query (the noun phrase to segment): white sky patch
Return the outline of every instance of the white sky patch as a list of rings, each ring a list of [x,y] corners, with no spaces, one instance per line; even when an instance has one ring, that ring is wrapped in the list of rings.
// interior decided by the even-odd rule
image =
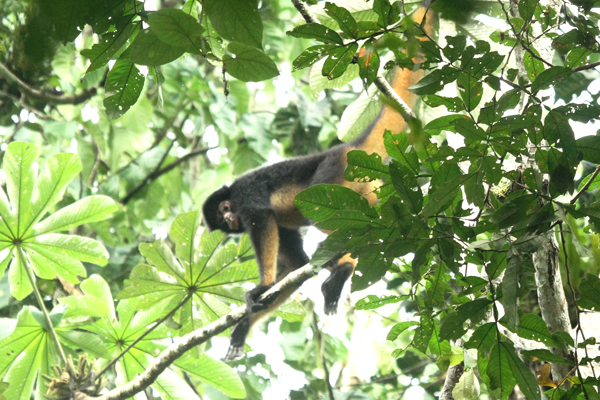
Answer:
[[[210,125],[206,127],[204,135],[202,136],[203,140],[207,143],[208,147],[217,147],[208,151],[207,156],[211,162],[216,164],[220,164],[220,160],[221,152],[219,148],[217,146],[219,145],[219,137],[214,125]]]
[[[497,29],[503,30],[507,31],[506,30],[510,29],[510,27],[506,22],[506,21],[499,19],[480,14],[476,15],[474,19],[486,25],[491,26]]]
[[[191,134],[193,131],[195,127],[194,123],[189,119],[186,119],[186,120],[183,125],[182,129],[183,133],[187,134]]]
[[[29,113],[28,110],[24,109],[23,108],[20,112],[19,117],[20,119],[25,121],[28,120]]]
[[[280,74],[277,78],[273,80],[273,84],[275,88],[276,101],[279,107],[285,107],[289,104],[290,100],[289,92],[291,92],[295,85],[295,80],[291,74],[291,64],[288,62],[283,62],[280,66]]]
[[[82,120],[85,122],[86,121],[91,121],[93,124],[97,124],[99,121],[99,114],[96,108],[91,106],[89,103],[85,105],[81,111]]]

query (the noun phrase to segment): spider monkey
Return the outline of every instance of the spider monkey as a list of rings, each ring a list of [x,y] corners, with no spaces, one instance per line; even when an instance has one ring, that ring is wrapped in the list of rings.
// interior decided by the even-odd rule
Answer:
[[[302,215],[294,205],[294,198],[302,190],[317,184],[339,184],[350,188],[362,195],[373,205],[377,200],[374,192],[379,185],[374,182],[349,182],[344,179],[344,172],[347,165],[347,152],[357,149],[387,157],[387,152],[384,146],[382,136],[386,129],[399,134],[405,127],[406,123],[397,111],[386,105],[382,109],[377,117],[356,139],[313,155],[296,157],[274,164],[261,167],[239,177],[229,186],[225,185],[210,195],[203,205],[203,215],[209,230],[219,229],[227,233],[249,232],[259,267],[260,282],[257,287],[247,292],[245,297],[248,314],[232,331],[230,346],[225,359],[229,360],[241,357],[246,337],[253,324],[262,317],[275,310],[292,294],[293,290],[282,293],[268,304],[256,301],[262,294],[292,271],[306,265],[310,260],[303,249],[303,241],[299,231],[300,227],[311,225],[311,221]],[[353,273],[356,263],[348,254],[329,263],[330,275],[321,286],[325,301],[325,312],[330,315],[336,312],[340,294],[345,282]],[[396,68],[391,83],[392,87],[405,102],[412,105],[415,96],[406,89],[422,78],[422,71]],[[412,18],[420,22],[425,16],[426,8],[420,7]]]

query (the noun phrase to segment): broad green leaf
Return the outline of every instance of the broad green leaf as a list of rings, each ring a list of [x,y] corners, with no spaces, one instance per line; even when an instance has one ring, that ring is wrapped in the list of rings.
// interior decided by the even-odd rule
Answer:
[[[327,14],[337,22],[339,27],[344,33],[351,37],[356,38],[357,25],[356,21],[350,12],[345,8],[329,2],[326,2],[324,9]]]
[[[91,49],[82,50],[79,54],[91,60],[91,64],[86,71],[86,74],[94,71],[104,66],[118,53],[141,26],[141,21],[133,22],[135,14],[131,14],[118,18],[115,24],[115,30],[102,34],[100,43],[94,44]]]
[[[146,29],[137,34],[136,38],[130,46],[131,50],[130,56],[131,62],[141,65],[152,66],[158,66],[170,63],[178,58],[185,53],[186,48],[184,47],[171,46],[160,40],[150,29]]]
[[[409,210],[412,214],[418,214],[421,210],[423,206],[423,195],[417,181],[412,171],[407,167],[397,162],[393,162],[389,165],[390,171],[390,175],[394,188],[400,197],[407,206]]]
[[[344,186],[320,184],[311,187],[300,192],[296,197],[294,203],[305,216],[314,221],[322,221],[334,217],[337,211],[354,210],[372,218],[377,218],[377,213],[369,205],[366,199],[354,191]]]
[[[546,349],[536,349],[534,350],[521,350],[520,353],[521,354],[533,361],[544,361],[550,363],[558,363],[562,364],[571,365],[573,362],[557,355]]]
[[[584,308],[597,311],[600,310],[600,298],[597,293],[600,293],[600,280],[598,277],[591,274],[585,274],[581,282],[580,287],[580,294],[577,303],[579,306]]]
[[[556,66],[548,69],[539,74],[533,82],[531,86],[531,91],[535,93],[539,90],[547,89],[553,85],[557,82],[568,77],[571,73],[571,69],[561,66]]]
[[[347,159],[348,165],[345,170],[344,177],[347,181],[368,182],[375,181],[384,178],[388,175],[388,166],[384,165],[381,158],[377,153],[369,154],[361,150],[352,150],[347,153]]]
[[[94,274],[87,279],[80,283],[80,287],[84,294],[90,296],[94,297],[100,300],[106,307],[108,311],[107,316],[111,319],[115,319],[116,317],[114,306],[114,301],[109,287],[107,283],[100,275]]]
[[[539,0],[521,0],[518,4],[519,13],[521,18],[523,18],[526,22],[530,20],[533,17],[535,9],[538,5],[539,4]]]
[[[591,162],[596,164],[600,164],[600,136],[586,136],[576,140],[577,150],[583,152],[583,160]]]
[[[440,69],[436,69],[427,75],[418,82],[410,87],[408,89],[414,93],[420,95],[435,94],[441,90],[445,85],[454,81],[460,76],[461,72],[453,67],[445,66]]]
[[[183,283],[185,273],[183,269],[176,259],[175,259],[173,254],[169,248],[161,239],[153,243],[141,243],[139,246],[140,253],[147,259],[148,263],[156,267],[160,271],[178,278]]]
[[[206,383],[216,388],[228,396],[234,398],[246,398],[246,390],[239,376],[226,364],[210,357],[203,353],[198,359],[190,357],[180,359],[175,362],[176,366],[184,371]]]
[[[479,353],[482,357],[487,357],[488,353],[491,349],[496,341],[497,335],[497,328],[495,323],[490,322],[485,324],[481,326],[476,329],[471,337],[465,344],[465,349],[477,349]]]
[[[130,48],[119,57],[119,58],[108,73],[105,86],[105,94],[104,103],[106,114],[109,119],[117,119],[127,112],[137,101],[143,89],[145,78],[134,64],[130,61]]]
[[[196,241],[195,239],[199,228],[199,224],[201,221],[198,217],[198,212],[194,211],[187,213],[182,213],[177,216],[171,225],[170,234],[171,239],[175,242],[177,254],[180,260],[184,261],[189,267],[193,262],[193,252],[196,245]]]
[[[4,159],[3,167],[6,177],[7,190],[13,213],[16,219],[16,225],[13,229],[14,237],[21,238],[27,223],[25,219],[29,212],[36,178],[33,168],[33,163],[37,158],[40,151],[39,147],[33,144],[20,142],[13,142],[8,145]]]
[[[163,8],[149,15],[148,22],[153,33],[163,42],[171,46],[187,48],[193,48],[198,47],[197,43],[200,41],[203,29],[196,19],[181,10],[173,8]]]
[[[51,232],[65,231],[86,223],[104,220],[109,215],[118,210],[118,206],[110,197],[98,195],[86,197],[58,211],[36,225],[32,235],[36,236]]]
[[[329,55],[322,68],[322,74],[331,80],[337,78],[343,74],[344,74],[351,62],[358,48],[358,43],[352,43],[351,44],[329,51]]]
[[[276,65],[273,60],[260,50],[244,44],[240,42],[230,42],[227,48],[230,54],[225,54],[223,58],[223,62],[226,69],[229,74],[238,79],[245,82],[256,82],[266,80],[278,76],[279,72]]]
[[[370,41],[363,46],[364,52],[360,51],[358,59],[359,71],[360,76],[363,81],[364,87],[367,88],[374,82],[378,74],[380,65],[380,59],[376,48],[373,43]]]
[[[0,241],[3,245],[7,242],[9,242],[15,237],[16,233],[16,223],[15,216],[11,212],[10,204],[5,192],[1,187],[0,190]]]
[[[531,45],[525,53],[523,62],[527,72],[529,79],[533,82],[544,70],[544,65],[540,58],[539,52]],[[528,0],[526,1],[532,1]],[[537,1],[538,0],[532,0]]]
[[[398,296],[394,295],[384,296],[380,297],[375,295],[368,295],[360,300],[355,304],[355,309],[360,310],[365,310],[378,308],[388,304],[396,303],[405,300],[408,296]]]
[[[448,204],[456,195],[460,187],[465,184],[468,180],[473,178],[477,174],[473,173],[464,175],[460,175],[442,184],[429,196],[429,200],[421,212],[422,216],[428,217],[442,210],[442,208]]]
[[[58,234],[51,233],[38,236],[24,245],[25,249],[30,248],[40,253],[45,252],[53,253],[57,256],[68,257],[76,260],[93,263],[101,266],[106,265],[108,258],[108,253],[102,244],[95,240],[88,238],[79,236]]]
[[[496,343],[490,354],[489,361],[487,368],[487,372],[490,382],[490,388],[494,394],[504,400],[508,399],[508,396],[511,394],[516,382],[512,372],[511,365],[508,352],[505,346],[501,343]]]
[[[347,142],[354,139],[360,135],[379,114],[381,110],[381,106],[378,101],[374,100],[378,90],[374,84],[367,91],[363,91],[357,99],[345,108],[338,126],[337,133],[340,140]],[[323,79],[329,82],[334,82],[337,80],[331,81],[323,77]],[[337,79],[344,79],[347,74]],[[319,75],[322,76],[319,71]]]
[[[421,315],[419,327],[416,329],[412,344],[415,348],[423,353],[426,353],[433,331],[434,326],[433,321],[430,314]]]
[[[327,56],[338,48],[338,46],[330,45],[318,45],[307,48],[301,54],[296,57],[292,64],[295,70],[305,68],[310,66]]]
[[[318,23],[309,23],[307,24],[301,25],[287,32],[287,35],[299,38],[315,39],[316,40],[325,43],[329,43],[343,45],[343,40],[338,33]]]
[[[57,274],[61,275],[65,280],[75,284],[79,283],[78,277],[84,277],[88,274],[82,263],[78,261],[52,251],[48,251],[48,249],[41,247],[33,248],[27,244],[23,246],[26,250],[31,262],[31,266],[39,277],[46,279],[55,279]]]
[[[458,92],[463,101],[466,110],[471,111],[476,108],[479,104],[482,98],[483,92],[483,84],[476,78],[472,76],[465,73],[461,73],[457,80]]]
[[[535,377],[531,370],[523,362],[510,342],[503,342],[499,343],[507,359],[514,378],[520,389],[528,400],[536,400],[541,399],[540,387],[537,382]]]
[[[68,153],[63,153],[52,156],[48,161],[44,170],[40,175],[33,193],[32,204],[29,217],[25,220],[28,226],[37,223],[51,207],[55,204],[62,198],[65,188],[69,183],[81,170],[81,163],[76,155]],[[27,236],[27,232],[23,232],[23,236]]]
[[[420,324],[419,323],[415,321],[406,321],[395,324],[388,333],[386,340],[391,341],[396,340],[399,335],[406,330],[412,326],[416,326]]]
[[[17,300],[21,300],[33,291],[33,287],[29,278],[26,270],[27,266],[22,264],[19,257],[15,256],[12,260],[9,269],[9,281],[11,293]]]
[[[107,305],[99,299],[93,296],[82,296],[78,297],[74,296],[68,296],[59,299],[60,304],[64,304],[69,308],[65,316],[67,318],[91,317],[98,318],[107,316],[109,312]]]
[[[107,348],[97,335],[92,334],[88,332],[81,331],[70,328],[62,328],[62,327],[56,330],[60,341],[62,344],[67,346],[74,350],[82,350],[89,354],[93,355],[95,357],[110,359],[111,355]],[[77,297],[71,296],[64,299],[73,299]],[[92,306],[94,304],[88,304],[88,306]]]
[[[263,25],[259,13],[257,0],[205,0],[203,3],[204,8],[215,30],[224,38],[231,41],[235,41],[256,48],[262,48]]]

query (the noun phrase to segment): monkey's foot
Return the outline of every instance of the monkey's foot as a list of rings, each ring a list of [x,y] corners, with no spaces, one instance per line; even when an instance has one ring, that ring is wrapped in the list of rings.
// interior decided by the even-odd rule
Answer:
[[[267,309],[274,299],[267,299],[262,301],[258,301],[261,295],[270,289],[274,285],[273,284],[269,285],[263,286],[258,286],[247,292],[245,296],[246,304],[248,312],[255,313]]]
[[[336,313],[341,292],[346,281],[352,273],[353,267],[351,263],[344,263],[333,270],[330,275],[323,283],[321,288],[324,298],[324,310],[327,315],[331,315]]]
[[[235,347],[231,344],[226,355],[223,360],[226,361],[230,361],[237,360],[243,357],[245,354],[243,345],[239,347]]]

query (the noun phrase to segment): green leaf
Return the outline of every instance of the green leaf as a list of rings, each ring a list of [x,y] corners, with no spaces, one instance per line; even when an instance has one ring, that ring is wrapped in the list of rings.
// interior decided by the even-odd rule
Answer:
[[[398,296],[394,295],[384,296],[380,297],[375,295],[367,295],[367,296],[359,300],[356,304],[354,308],[358,310],[364,310],[375,309],[384,306],[384,305],[396,303],[405,300],[408,296]]]
[[[307,24],[301,25],[287,32],[287,35],[298,38],[314,39],[321,42],[325,43],[329,43],[343,45],[343,40],[338,33],[331,29],[330,29],[319,23],[309,23]]]
[[[518,323],[518,313],[519,297],[518,295],[521,278],[521,265],[523,261],[520,254],[515,254],[513,255],[509,255],[507,262],[507,266],[501,286],[503,295],[501,299],[502,304],[505,310],[505,317],[508,322],[509,329],[514,329]]]
[[[521,18],[527,22],[533,17],[535,9],[538,5],[539,4],[539,0],[521,0],[518,4],[519,13]]]
[[[416,326],[420,324],[419,323],[415,321],[403,321],[405,322],[398,323],[393,326],[389,332],[386,339],[390,341],[396,340],[399,335],[406,330],[412,326]]]
[[[308,218],[317,222],[326,220],[335,216],[338,211],[358,211],[359,213],[372,218],[377,218],[377,214],[374,209],[370,207],[366,199],[356,192],[343,186],[335,185],[319,184],[304,190],[297,194],[293,204]]]
[[[502,348],[502,350],[506,357],[513,376],[519,386],[519,387],[527,399],[534,399],[536,400],[541,398],[540,388],[533,373],[523,362],[516,353],[514,347],[508,342],[503,342],[499,344]]]
[[[541,361],[545,361],[551,363],[558,363],[562,364],[571,365],[573,362],[566,359],[557,355],[546,349],[538,349],[534,350],[524,350],[520,351],[521,354],[533,361],[537,362]]]
[[[94,44],[91,49],[85,49],[80,52],[81,55],[90,59],[91,63],[86,71],[86,75],[106,65],[110,59],[122,50],[125,45],[141,26],[141,21],[133,22],[135,14],[131,14],[116,19],[115,30],[102,34],[100,43]]]
[[[109,119],[117,119],[127,112],[136,102],[143,89],[145,78],[134,64],[130,61],[130,48],[120,56],[120,57],[109,72],[106,79],[104,104],[106,113]]]
[[[10,287],[11,294],[18,300],[21,300],[31,293],[33,291],[33,287],[29,279],[28,274],[26,270],[27,266],[22,264],[19,257],[15,257],[12,261],[9,268],[9,276],[8,276]]]
[[[202,35],[203,29],[196,19],[181,10],[173,8],[163,8],[149,15],[148,22],[152,31],[160,40],[166,44],[177,47],[192,48],[199,48],[197,44]]]
[[[465,344],[465,349],[477,349],[479,353],[483,356],[487,357],[488,353],[491,349],[495,342],[497,337],[497,328],[495,323],[490,322],[483,325],[477,328],[473,333],[470,339]]]
[[[310,66],[328,55],[339,47],[332,45],[316,45],[308,48],[301,53],[293,62],[293,66],[295,70],[305,68]]]
[[[466,140],[466,144],[474,141],[487,141],[488,135],[483,129],[476,125],[472,119],[466,117],[458,119],[452,121],[455,127],[455,132],[461,134]]]
[[[591,274],[585,274],[580,284],[580,293],[577,302],[578,305],[583,308],[596,311],[600,310],[600,296],[597,295],[600,293],[600,280],[598,277]]]
[[[331,80],[343,75],[346,70],[352,61],[354,55],[358,49],[358,43],[352,43],[346,46],[339,47],[329,52],[329,55],[322,68],[322,74]]]
[[[534,93],[540,90],[546,89],[550,87],[559,81],[568,77],[571,73],[571,69],[561,66],[556,66],[548,69],[539,74],[533,82],[531,86],[531,91]]]
[[[7,191],[13,211],[16,215],[18,225],[13,228],[13,233],[16,238],[21,238],[27,227],[27,218],[31,205],[31,200],[36,179],[34,174],[33,165],[39,154],[40,148],[33,144],[20,142],[13,142],[8,145],[4,159],[3,169],[6,176]]]
[[[479,104],[482,98],[483,92],[483,84],[476,78],[469,75],[465,73],[461,73],[458,78],[457,82],[458,90],[459,94],[463,101],[467,111],[470,111],[476,108]]]
[[[141,65],[152,66],[157,66],[166,64],[171,62],[183,55],[186,51],[184,47],[171,46],[160,40],[150,29],[146,29],[137,34],[136,38],[130,46],[131,50],[130,58],[133,63]]]
[[[390,171],[390,176],[394,187],[399,196],[407,206],[412,214],[418,214],[421,210],[423,206],[423,195],[413,172],[408,167],[396,162],[392,162],[389,167]]]
[[[413,345],[415,348],[423,353],[426,353],[433,331],[434,327],[433,320],[430,314],[422,314],[420,320],[420,324],[415,333],[413,340]]]
[[[532,46],[530,46],[528,51],[525,52],[523,62],[529,78],[533,82],[544,70],[544,65],[540,58],[539,52]],[[538,1],[536,0],[526,0],[529,1]]]
[[[223,38],[257,48],[262,48],[263,24],[259,14],[257,0],[204,0],[203,5],[213,27]]]
[[[461,35],[454,37],[447,37],[447,46],[442,50],[444,54],[451,63],[459,59],[463,52],[466,45],[466,36]]]
[[[178,278],[183,283],[185,272],[179,263],[178,263],[170,249],[161,239],[153,243],[141,243],[139,246],[140,253],[145,257],[148,263],[156,267],[159,271]]]
[[[464,175],[460,175],[442,184],[429,196],[429,200],[420,214],[424,217],[428,217],[442,210],[443,207],[453,200],[461,186],[465,184],[467,181],[476,176],[476,172]]]
[[[596,164],[600,164],[600,136],[586,136],[576,140],[577,150],[583,153],[583,160],[591,162]]]
[[[193,261],[193,254],[195,242],[195,238],[201,221],[198,217],[198,212],[194,211],[187,213],[182,213],[177,216],[171,225],[170,234],[171,239],[175,242],[177,254],[180,260],[184,261],[187,265],[191,265]]]
[[[356,21],[352,15],[346,8],[342,7],[330,2],[326,2],[324,9],[327,14],[338,23],[338,25],[343,32],[352,38],[356,38],[357,25]]]
[[[36,225],[34,228],[33,234],[27,237],[35,236],[51,232],[65,231],[83,224],[91,222],[104,220],[109,215],[118,210],[118,206],[110,197],[98,195],[92,195],[84,198],[58,211]]]
[[[516,383],[515,379],[512,372],[507,349],[502,343],[496,343],[490,354],[489,361],[487,368],[487,374],[490,381],[489,385],[495,395],[501,399],[506,400],[511,393]]]
[[[250,46],[237,42],[230,42],[227,48],[231,55],[226,53],[222,59],[228,73],[234,77],[245,82],[257,82],[272,78],[280,74],[275,63],[262,51]]]
[[[28,243],[23,245],[31,261],[31,266],[37,275],[45,279],[55,279],[58,273],[61,277],[70,282],[75,284],[79,283],[78,277],[85,277],[87,274],[85,267],[79,261],[66,257],[58,252],[49,251],[43,247],[31,247]]]
[[[175,362],[176,366],[184,371],[206,383],[216,388],[228,396],[234,398],[246,398],[246,390],[241,380],[236,372],[226,364],[220,361],[213,359],[205,354],[202,354],[198,359],[190,357],[179,359]]]
[[[40,175],[33,194],[32,203],[30,214],[25,221],[28,226],[36,223],[43,217],[50,207],[54,205],[62,198],[65,188],[74,177],[80,172],[82,167],[77,156],[70,153],[63,153],[52,156],[47,162],[46,167]]]
[[[440,69],[436,69],[427,75],[418,82],[407,89],[414,93],[420,95],[435,94],[441,90],[445,85],[454,81],[460,76],[461,72],[453,67],[445,66]]]
[[[377,50],[372,42],[367,42],[363,47],[365,51],[360,53],[360,56],[358,57],[359,73],[365,87],[368,88],[375,80],[378,74],[380,63],[380,59]]]
[[[380,155],[376,153],[368,154],[364,151],[360,150],[352,150],[347,153],[347,159],[348,165],[345,170],[344,177],[347,180],[353,182],[369,182],[378,180],[389,176],[388,166],[384,165]]]
[[[45,251],[54,253],[57,256],[68,257],[76,260],[93,263],[101,266],[106,265],[108,258],[108,253],[104,247],[98,241],[88,238],[79,236],[58,234],[46,234],[35,237],[32,241],[27,242],[23,247],[30,248],[40,253]]]

